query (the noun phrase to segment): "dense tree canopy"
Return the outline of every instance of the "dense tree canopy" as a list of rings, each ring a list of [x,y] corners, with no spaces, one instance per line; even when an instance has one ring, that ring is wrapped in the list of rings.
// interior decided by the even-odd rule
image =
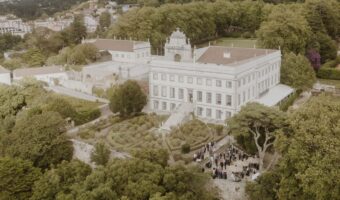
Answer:
[[[171,199],[210,200],[214,199],[214,193],[209,191],[207,187],[208,181],[207,176],[203,174],[197,168],[191,168],[187,169],[182,166],[176,166],[162,165],[156,160],[153,161],[148,158],[137,156],[145,154],[143,149],[135,158],[127,159],[116,159],[111,161],[104,167],[97,168],[91,173],[90,168],[78,161],[64,162],[55,168],[48,171],[44,174],[40,180],[36,181],[33,192],[32,200],[47,199],[99,199],[103,200],[128,199],[138,199],[142,200],[153,199]],[[158,158],[163,157],[163,152],[156,149],[153,150],[148,150],[147,155],[153,155]]]
[[[2,139],[2,144],[1,146],[6,156],[17,157],[24,159],[31,160],[35,166],[43,168],[49,167],[52,164],[57,164],[63,160],[71,160],[73,153],[73,149],[72,145],[62,133],[64,130],[64,121],[58,112],[42,112],[38,109],[29,109],[19,114],[14,127],[12,133],[5,135]]]
[[[66,0],[68,1],[60,0],[52,0],[54,1],[46,0],[15,0],[17,1],[12,1],[4,2],[0,3],[0,13],[8,14],[11,13],[21,18],[28,19],[34,19],[39,17],[45,14],[51,15],[57,12],[63,11],[67,9],[71,8],[71,6],[78,4],[82,2],[85,2],[85,0]]]
[[[3,119],[8,116],[12,115],[16,115],[16,114],[20,109],[26,105],[24,94],[23,96],[20,92],[20,91],[19,87],[11,87],[0,85],[0,119]]]
[[[311,100],[307,105],[301,108],[290,116],[290,125],[292,129],[291,133],[280,138],[279,142],[283,155],[282,161],[279,167],[281,171],[280,189],[278,191],[278,195],[280,199],[310,199],[338,199],[340,195],[339,186],[340,188],[340,154],[340,101],[327,96],[321,96]]]
[[[91,168],[83,162],[76,160],[74,160],[69,162],[65,161],[58,165],[54,168],[46,172],[40,179],[35,182],[33,189],[33,194],[30,200],[50,200],[61,199],[60,197],[71,192],[71,186],[81,182],[85,180],[88,175],[91,174]]]
[[[309,24],[311,28],[314,33],[320,32],[328,35],[335,40],[338,36],[339,38],[340,30],[340,3],[335,0],[329,0],[325,1],[321,0],[307,0],[304,7],[304,13]]]
[[[281,48],[283,52],[305,53],[305,49],[309,41],[312,34],[310,28],[306,19],[297,12],[298,9],[294,10],[294,9],[282,6],[278,6],[280,7],[275,7],[271,13],[266,21],[262,22],[261,26],[257,33],[258,39],[262,47],[276,49]]]
[[[34,182],[40,178],[41,174],[40,169],[33,167],[31,162],[19,159],[4,157],[0,157],[0,199],[7,200],[5,199],[12,200],[10,199],[21,200],[27,200],[31,195]]]
[[[308,103],[289,115],[288,120],[290,127],[289,131],[279,135],[276,141],[275,147],[281,154],[281,158],[276,168],[258,179],[255,183],[252,183],[247,186],[247,191],[252,199],[283,199],[316,200],[339,199],[340,176],[340,154],[339,156],[340,148],[340,102],[338,98],[333,98],[329,96],[322,95],[318,97],[314,97]]]
[[[296,55],[293,53],[288,53],[284,55],[282,64],[281,69],[281,83],[288,85],[296,89],[304,90],[308,89],[312,87],[316,80],[315,72],[314,72],[313,68],[310,63],[305,56],[301,55]]]
[[[22,38],[19,36],[14,36],[10,34],[1,34],[0,37],[0,54],[1,54],[7,50],[11,49],[15,47],[22,41]]]
[[[126,117],[135,115],[141,112],[147,102],[147,98],[141,88],[136,81],[128,80],[117,88],[110,99],[110,108],[113,113],[119,113],[122,117]]]

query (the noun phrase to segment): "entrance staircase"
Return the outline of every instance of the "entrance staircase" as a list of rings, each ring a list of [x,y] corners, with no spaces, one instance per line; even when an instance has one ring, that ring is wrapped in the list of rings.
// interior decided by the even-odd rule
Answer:
[[[165,123],[161,126],[161,130],[169,132],[171,129],[171,127],[173,127],[177,126],[183,122],[185,122],[189,117],[191,112],[192,113],[194,110],[194,105],[191,103],[183,103],[177,107],[172,113]]]

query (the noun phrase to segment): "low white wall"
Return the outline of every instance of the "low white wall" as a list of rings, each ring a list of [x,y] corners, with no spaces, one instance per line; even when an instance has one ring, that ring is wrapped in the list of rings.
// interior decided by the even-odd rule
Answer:
[[[10,85],[11,84],[11,80],[10,73],[1,73],[0,76],[0,82],[1,84],[5,84]]]
[[[70,80],[61,80],[58,84],[66,88],[82,92],[89,94],[92,94],[93,84],[89,83],[85,83],[80,81]]]

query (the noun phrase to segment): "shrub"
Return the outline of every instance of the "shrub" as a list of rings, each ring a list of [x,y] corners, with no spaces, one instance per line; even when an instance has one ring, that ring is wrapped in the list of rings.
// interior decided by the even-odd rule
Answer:
[[[190,144],[185,143],[185,145],[184,143],[181,147],[181,152],[184,154],[189,153],[191,149]]]
[[[221,125],[217,125],[216,127],[215,125],[215,129],[218,136],[220,136],[223,132],[224,127]]]
[[[80,134],[78,134],[81,139],[86,139],[84,140],[88,139],[96,137],[95,136],[95,132],[92,130],[83,130],[78,133]]]
[[[287,111],[289,107],[293,104],[296,99],[298,98],[302,91],[301,90],[297,90],[296,92],[280,104],[279,108],[281,109],[279,110],[286,111]]]
[[[323,67],[318,71],[317,76],[318,78],[327,79],[331,79],[340,80],[340,70],[338,69],[331,68],[327,67]]]
[[[81,111],[77,114],[74,120],[76,125],[83,124],[87,122],[91,121],[99,117],[100,117],[101,114],[99,109],[97,108],[95,108],[93,109]]]

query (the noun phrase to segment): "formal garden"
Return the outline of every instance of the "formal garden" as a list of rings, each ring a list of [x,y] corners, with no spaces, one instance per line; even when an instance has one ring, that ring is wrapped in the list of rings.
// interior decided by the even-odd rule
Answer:
[[[110,132],[107,137],[109,144],[115,149],[121,151],[131,152],[131,151],[140,149],[145,148],[162,148],[163,144],[162,143],[162,135],[155,132],[163,121],[165,121],[168,116],[160,116],[153,114],[143,115],[135,117],[121,121],[117,119],[117,122],[113,124],[112,128]]]
[[[195,150],[201,147],[208,142],[215,141],[224,137],[226,133],[222,125],[207,124],[197,119],[193,120],[189,121],[178,127],[172,129],[172,131],[167,135],[166,140],[167,144],[172,151],[176,151],[180,150],[184,153],[188,153],[188,147],[190,151]]]

